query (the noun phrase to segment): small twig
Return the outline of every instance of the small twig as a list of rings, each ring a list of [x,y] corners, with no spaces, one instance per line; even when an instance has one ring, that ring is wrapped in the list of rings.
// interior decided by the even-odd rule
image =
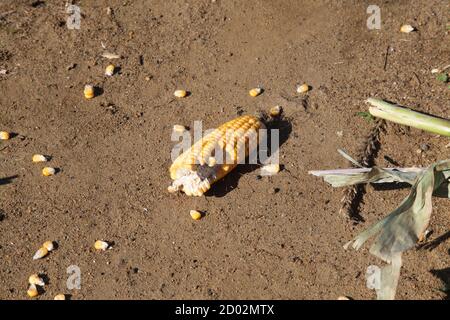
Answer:
[[[386,71],[388,59],[388,57],[390,46],[388,45],[386,50],[384,62],[384,68],[383,66],[384,71]]]

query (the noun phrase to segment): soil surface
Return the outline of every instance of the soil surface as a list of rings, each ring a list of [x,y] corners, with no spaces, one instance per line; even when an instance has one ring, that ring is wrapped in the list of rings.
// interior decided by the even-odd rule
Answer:
[[[48,282],[38,299],[52,299],[58,293],[70,294],[73,299],[335,299],[342,294],[357,299],[374,299],[375,293],[365,287],[366,266],[383,263],[369,254],[367,245],[358,252],[341,248],[347,241],[394,209],[407,194],[409,189],[377,190],[368,185],[359,212],[365,221],[355,224],[339,213],[342,192],[307,174],[307,170],[345,168],[351,165],[335,151],[340,147],[356,158],[374,124],[354,114],[368,109],[364,99],[374,96],[443,117],[450,116],[450,90],[429,71],[449,64],[448,0],[417,1],[303,1],[295,0],[253,1],[198,0],[150,1],[74,1],[82,10],[81,29],[68,30],[64,1],[4,0],[0,2],[0,69],[8,71],[0,76],[0,129],[17,134],[11,139],[0,143],[0,178],[11,177],[0,185],[0,299],[26,299],[27,277],[34,272],[46,274]],[[285,169],[275,176],[258,179],[258,170],[241,167],[216,184],[204,198],[168,193],[172,125],[192,126],[195,120],[202,120],[204,128],[213,128],[241,113],[250,114],[278,105],[283,106],[288,123],[283,128],[286,141],[280,146],[280,161]],[[406,252],[397,294],[398,299],[444,299],[441,279],[449,276],[449,204],[447,199],[434,199],[430,240],[439,240],[432,250],[416,249]],[[393,159],[400,166],[426,166],[449,155],[448,139],[388,123],[374,162],[381,166],[393,166],[385,159]],[[40,175],[44,165],[30,162],[34,153],[51,155],[50,165],[60,169],[52,178]],[[381,30],[369,30],[366,25],[368,5],[379,4],[381,11]],[[55,240],[59,247],[42,260],[32,261],[33,254],[45,240]],[[71,264],[81,268],[81,289],[69,290],[66,286]],[[103,73],[110,60],[100,56],[106,51],[123,56],[113,61],[121,70],[107,79]],[[99,238],[114,243],[111,250],[96,253],[92,244]],[[92,100],[83,98],[83,87],[90,82],[100,89]],[[303,97],[295,92],[296,84],[309,83],[313,89]],[[191,92],[189,97],[175,100],[172,93],[181,87]],[[247,90],[259,85],[266,89],[262,95],[252,99]],[[205,218],[195,221],[188,215],[191,208],[206,212]],[[398,32],[401,24],[414,25],[418,31],[407,34]]]

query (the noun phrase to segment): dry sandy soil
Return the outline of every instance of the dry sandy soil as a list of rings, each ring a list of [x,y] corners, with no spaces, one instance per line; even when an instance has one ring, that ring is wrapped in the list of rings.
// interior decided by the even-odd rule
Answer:
[[[416,1],[310,1],[288,0],[264,1],[186,0],[164,1],[74,1],[82,10],[81,30],[67,29],[64,1],[3,0],[0,4],[0,68],[9,71],[0,77],[0,129],[17,133],[16,137],[0,143],[0,178],[14,177],[0,186],[0,299],[26,299],[27,276],[38,271],[47,275],[49,282],[39,299],[51,299],[59,292],[71,294],[73,299],[332,299],[344,294],[357,299],[374,299],[374,292],[366,289],[364,274],[368,265],[381,263],[364,248],[360,252],[344,251],[342,245],[397,206],[409,189],[377,191],[369,185],[359,210],[364,221],[355,225],[338,213],[343,190],[333,189],[318,178],[308,175],[307,170],[349,167],[348,162],[335,151],[339,147],[356,156],[373,126],[354,114],[368,109],[363,100],[373,95],[443,117],[449,117],[449,88],[436,80],[429,70],[449,64],[448,0]],[[257,179],[258,171],[240,168],[218,183],[206,197],[198,198],[168,194],[172,125],[177,124],[191,125],[199,119],[210,129],[242,112],[251,114],[278,104],[283,105],[290,126],[280,150],[280,160],[285,169],[276,176]],[[445,299],[440,278],[448,278],[450,259],[448,248],[449,200],[437,199],[434,203],[431,239],[443,239],[433,250],[410,250],[405,256],[397,297],[401,299]],[[389,124],[381,139],[381,146],[374,163],[387,167],[386,155],[402,166],[424,166],[449,156],[448,140],[413,129]],[[122,55],[119,73],[107,80],[103,75],[108,60],[102,57],[102,41],[108,51]],[[32,153],[52,155],[50,164],[61,169],[59,173],[49,178],[41,176],[42,165],[30,163]],[[381,7],[382,30],[367,30],[367,5],[376,3]],[[81,290],[66,290],[66,267],[76,264],[81,270]],[[60,247],[43,260],[32,261],[32,256],[43,241],[56,240]],[[82,95],[85,83],[97,84],[104,92],[90,101]],[[114,242],[113,249],[99,254],[91,248],[97,238]],[[313,88],[303,99],[294,92],[296,84],[308,82]],[[184,87],[193,93],[188,98],[174,101],[173,90]],[[193,222],[188,213],[193,208],[207,212],[202,220]],[[260,84],[266,90],[260,97],[251,98],[247,91]],[[399,27],[408,22],[419,30],[410,34],[399,33]],[[415,152],[423,142],[430,147],[425,153]]]

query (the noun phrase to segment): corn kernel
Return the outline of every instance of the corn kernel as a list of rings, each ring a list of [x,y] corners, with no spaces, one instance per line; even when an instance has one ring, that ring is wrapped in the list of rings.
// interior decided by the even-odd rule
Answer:
[[[90,99],[94,97],[95,93],[94,91],[94,87],[91,85],[85,85],[84,90],[84,95],[86,99]]]
[[[36,154],[32,156],[32,162],[36,163],[41,162],[46,162],[48,160],[46,156],[40,154]]]
[[[400,32],[405,33],[409,33],[415,30],[415,28],[413,26],[405,24],[406,25],[402,25],[400,29]]]
[[[350,298],[346,296],[340,296],[336,299],[339,300],[350,300]]]
[[[273,117],[278,117],[282,112],[282,107],[278,105],[276,106],[271,108],[269,112],[270,116]]]
[[[105,76],[111,76],[113,75],[115,70],[115,66],[112,64],[111,64],[107,66],[105,70]]]
[[[174,125],[173,127],[173,131],[175,132],[182,133],[186,131],[186,127],[185,127],[181,125]]]
[[[303,84],[297,87],[297,93],[305,93],[309,91],[310,89],[309,85],[305,84]]]
[[[174,92],[174,96],[178,98],[183,98],[187,96],[187,91],[185,90],[177,90]]]
[[[56,172],[55,168],[49,167],[44,167],[42,170],[43,177],[44,176],[51,176],[55,174]]]
[[[54,299],[55,300],[66,300],[66,296],[63,294],[59,294],[55,296]]]
[[[254,88],[249,91],[249,95],[253,97],[255,97],[261,94],[263,90],[262,88],[258,87],[256,88]]]
[[[278,164],[267,164],[269,165],[264,165],[261,169],[260,174],[263,175],[274,175],[280,171],[280,165]]]
[[[52,241],[48,241],[44,242],[44,243],[42,247],[46,248],[49,252],[53,250],[54,250],[55,246],[54,247],[54,242]]]
[[[48,250],[44,247],[41,247],[41,248],[37,250],[33,257],[33,261],[34,260],[40,259],[44,257],[48,254]]]
[[[5,131],[0,131],[0,140],[6,140],[10,139],[10,133]]]
[[[30,276],[28,280],[29,282],[29,284],[33,285],[44,286],[45,284],[44,280],[36,274],[34,274]]]
[[[27,291],[28,296],[32,298],[38,296],[39,293],[36,286],[33,284],[32,283]]]
[[[190,215],[192,218],[192,219],[196,220],[200,220],[202,218],[202,214],[198,211],[194,210],[190,210]]]
[[[104,251],[109,248],[109,244],[106,242],[101,240],[97,240],[94,245],[94,247],[96,250],[100,250]]]

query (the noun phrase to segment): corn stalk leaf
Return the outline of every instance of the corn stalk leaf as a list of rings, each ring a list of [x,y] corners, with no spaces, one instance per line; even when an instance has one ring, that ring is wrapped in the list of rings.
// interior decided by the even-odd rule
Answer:
[[[357,251],[369,238],[377,236],[370,249],[370,253],[388,263],[381,271],[381,284],[377,294],[378,299],[394,299],[402,263],[401,254],[415,245],[423,237],[430,220],[432,209],[432,196],[439,196],[450,198],[450,159],[436,162],[427,168],[385,169],[376,167],[343,170],[315,171],[309,173],[324,177],[325,181],[335,187],[363,183],[398,182],[405,182],[411,184],[411,191],[398,207],[383,219],[370,227],[344,246],[346,248],[351,245]]]

